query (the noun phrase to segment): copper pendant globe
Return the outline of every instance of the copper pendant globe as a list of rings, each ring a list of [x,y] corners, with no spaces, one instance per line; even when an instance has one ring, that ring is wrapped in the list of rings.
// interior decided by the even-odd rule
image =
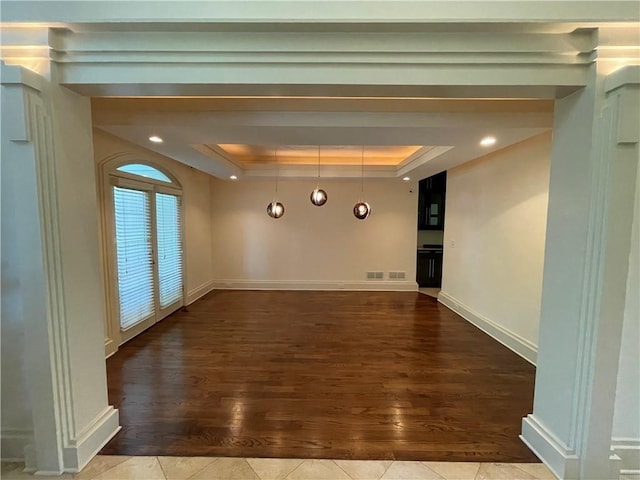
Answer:
[[[283,216],[285,211],[284,205],[282,203],[276,201],[270,202],[267,207],[267,212],[269,216],[275,219],[277,219]]]
[[[317,188],[312,191],[312,192],[310,196],[311,203],[316,206],[322,206],[327,202],[328,198],[327,194],[324,190]]]
[[[354,216],[358,219],[362,220],[367,219],[371,212],[371,208],[367,202],[359,202],[354,206],[353,210]]]

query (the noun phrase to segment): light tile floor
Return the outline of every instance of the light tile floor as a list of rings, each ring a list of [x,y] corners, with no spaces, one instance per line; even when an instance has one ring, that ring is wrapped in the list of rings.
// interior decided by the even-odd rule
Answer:
[[[34,476],[23,471],[23,465],[18,463],[2,463],[0,478],[4,480],[51,480],[55,479],[70,480],[353,480],[555,480],[555,476],[542,464],[502,463],[409,462],[405,461],[374,461],[278,459],[194,457],[97,456],[78,474],[67,474],[60,476]],[[619,480],[640,480],[640,475],[622,475]]]
[[[555,480],[554,476],[543,464],[469,463],[388,461],[314,460],[288,459],[230,458],[200,457],[156,457],[96,456],[80,474],[67,474],[57,477],[40,476],[36,477],[24,472],[21,464],[3,463],[1,476],[3,480],[45,479],[84,480],[276,480],[496,480],[500,479],[517,480]]]

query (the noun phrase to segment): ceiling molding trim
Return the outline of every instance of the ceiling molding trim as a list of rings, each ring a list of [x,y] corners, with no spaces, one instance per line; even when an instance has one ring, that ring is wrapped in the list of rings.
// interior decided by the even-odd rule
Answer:
[[[218,162],[231,164],[235,168],[239,170],[244,173],[243,166],[234,157],[230,155],[222,149],[215,145],[199,144],[190,144],[189,146],[195,150],[209,157],[215,161]]]
[[[56,64],[61,83],[81,94],[95,96],[139,96],[252,94],[279,95],[299,95],[310,86],[315,95],[324,95],[337,88],[341,96],[353,94],[342,87],[373,86],[367,91],[358,88],[356,95],[382,96],[376,87],[387,87],[400,96],[442,96],[542,98],[553,98],[586,85],[588,66],[593,62],[596,37],[593,30],[585,29],[560,33],[534,33],[487,31],[397,33],[311,32],[173,32],[155,31],[75,32],[68,29],[51,29],[47,42],[52,62]],[[254,86],[253,90],[244,90],[245,86]],[[400,77],[404,87],[397,86]],[[408,87],[413,90],[401,93]]]
[[[348,178],[359,178],[363,175],[361,166],[350,165],[344,166],[331,165],[322,168],[322,174],[321,178],[327,179]],[[317,179],[317,166],[307,165],[280,165],[278,174],[280,177]],[[395,178],[398,176],[396,167],[390,166],[365,166],[364,173],[364,178]],[[275,165],[270,165],[263,168],[255,168],[245,171],[244,178],[254,178],[275,177]]]
[[[412,171],[430,161],[444,154],[455,147],[451,146],[435,146],[421,155],[415,158],[410,162],[404,165],[400,165],[397,169],[396,176],[402,176]]]
[[[504,1],[487,0],[477,1],[454,0],[421,2],[400,0],[388,2],[366,0],[333,2],[318,0],[277,1],[217,0],[205,2],[188,0],[162,2],[162,9],[156,1],[142,0],[127,2],[96,0],[62,1],[22,0],[3,0],[3,22],[42,22],[64,24],[109,24],[116,23],[139,24],[151,24],[176,23],[177,18],[186,24],[277,24],[292,25],[313,22],[325,24],[350,24],[361,25],[385,23],[412,24],[428,23],[465,24],[521,23],[612,22],[635,21],[640,13],[640,7],[635,0],[598,0],[579,3],[568,0],[510,2],[507,9]]]

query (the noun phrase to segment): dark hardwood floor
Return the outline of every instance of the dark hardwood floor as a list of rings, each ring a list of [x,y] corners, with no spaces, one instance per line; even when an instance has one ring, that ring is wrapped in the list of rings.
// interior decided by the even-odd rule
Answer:
[[[215,291],[189,307],[189,312],[177,312],[122,347],[107,363],[109,399],[120,411],[122,430],[103,450],[103,454],[148,455],[276,457],[351,459],[531,462],[539,461],[519,439],[521,418],[532,411],[535,368],[432,298],[416,293],[369,292]]]

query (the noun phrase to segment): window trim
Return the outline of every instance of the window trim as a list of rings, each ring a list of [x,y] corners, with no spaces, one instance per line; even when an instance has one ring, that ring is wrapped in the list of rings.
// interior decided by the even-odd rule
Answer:
[[[112,155],[102,160],[97,163],[98,183],[98,195],[100,210],[100,234],[101,260],[103,267],[104,288],[105,294],[105,354],[107,358],[118,351],[124,337],[119,324],[119,314],[117,272],[117,262],[115,246],[115,235],[113,201],[112,185],[127,186],[148,191],[155,196],[156,192],[180,196],[181,235],[183,247],[182,270],[183,286],[182,307],[186,306],[188,297],[187,286],[187,261],[185,248],[187,243],[184,193],[181,184],[174,174],[168,171],[166,167],[145,157],[144,152],[126,152]],[[128,164],[143,164],[158,170],[168,177],[172,183],[157,180],[116,170],[120,167]],[[141,333],[146,327],[134,334]]]
[[[175,190],[182,191],[182,186],[175,176],[170,173],[163,167],[151,161],[145,159],[128,158],[124,159],[121,159],[109,161],[105,164],[106,172],[109,176],[113,176],[137,181],[150,184],[157,186],[169,188],[173,191]],[[155,169],[159,171],[170,179],[170,183],[118,170],[121,167],[130,164],[141,164]]]

